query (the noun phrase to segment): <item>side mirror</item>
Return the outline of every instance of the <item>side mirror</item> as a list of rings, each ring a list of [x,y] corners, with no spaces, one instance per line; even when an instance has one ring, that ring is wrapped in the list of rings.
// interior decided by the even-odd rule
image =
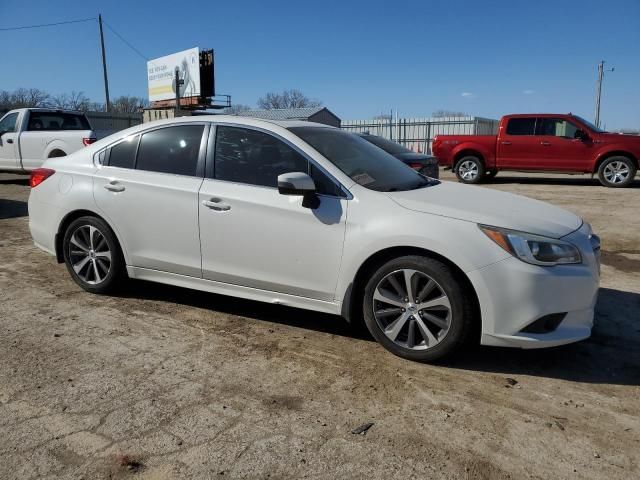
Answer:
[[[579,129],[575,131],[574,135],[574,139],[577,139],[583,141],[587,141],[589,138],[588,134],[583,130],[581,129]]]
[[[281,195],[298,195],[303,196],[302,207],[316,209],[319,204],[319,199],[315,193],[316,189],[314,181],[308,174],[301,172],[293,172],[289,173],[285,173],[278,176],[278,190]]]

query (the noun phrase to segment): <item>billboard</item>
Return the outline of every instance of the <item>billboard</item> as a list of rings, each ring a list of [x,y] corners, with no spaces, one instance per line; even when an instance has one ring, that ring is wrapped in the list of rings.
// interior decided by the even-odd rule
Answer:
[[[147,62],[148,80],[148,93],[150,102],[164,100],[175,99],[176,94],[175,77],[175,70],[178,66],[180,79],[183,80],[183,84],[179,86],[180,90],[180,97],[195,97],[200,96],[201,92],[200,81],[200,57],[199,50],[197,47],[151,60]]]

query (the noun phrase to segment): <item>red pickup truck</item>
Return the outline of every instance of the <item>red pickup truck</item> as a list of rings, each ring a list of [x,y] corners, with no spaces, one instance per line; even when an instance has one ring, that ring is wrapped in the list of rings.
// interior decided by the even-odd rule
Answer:
[[[640,136],[613,134],[601,130],[582,118],[571,114],[517,114],[502,117],[497,135],[437,135],[433,142],[432,151],[441,165],[451,167],[461,182],[474,184],[495,176],[499,170],[596,174],[603,185],[609,187],[626,187],[632,183],[639,166],[640,152]]]

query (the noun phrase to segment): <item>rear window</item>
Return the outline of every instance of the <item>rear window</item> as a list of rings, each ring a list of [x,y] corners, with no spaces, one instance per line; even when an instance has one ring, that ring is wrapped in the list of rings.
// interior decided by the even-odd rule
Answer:
[[[534,116],[529,118],[512,118],[508,121],[506,134],[510,135],[535,135],[536,118]]]
[[[72,130],[91,130],[89,123],[84,114],[78,114],[62,112],[41,112],[35,111],[30,113],[27,131],[49,131]]]
[[[385,138],[373,135],[361,135],[364,139],[393,155],[407,153],[413,153],[412,151],[405,147],[391,140],[385,139]]]

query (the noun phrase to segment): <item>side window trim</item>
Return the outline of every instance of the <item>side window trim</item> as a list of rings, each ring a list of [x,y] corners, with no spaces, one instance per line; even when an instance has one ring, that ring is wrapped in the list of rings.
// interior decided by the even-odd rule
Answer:
[[[211,154],[211,161],[208,162],[214,164],[207,171],[207,179],[219,181],[226,181],[215,178],[215,144],[217,136],[217,127],[222,126],[229,127],[242,128],[259,132],[269,135],[282,142],[304,158],[308,163],[308,165],[313,165],[332,182],[336,185],[337,189],[344,194],[340,196],[324,194],[317,194],[320,196],[335,198],[343,198],[349,200],[353,198],[351,192],[338,180],[332,175],[322,166],[304,152],[298,147],[278,134],[269,130],[258,127],[245,125],[222,122],[218,123],[216,122],[213,129],[213,141],[209,140],[209,146]],[[252,185],[258,187],[275,189],[277,187],[272,187],[256,185]],[[242,185],[250,185],[245,183],[238,183]],[[306,173],[310,173],[309,167]]]

